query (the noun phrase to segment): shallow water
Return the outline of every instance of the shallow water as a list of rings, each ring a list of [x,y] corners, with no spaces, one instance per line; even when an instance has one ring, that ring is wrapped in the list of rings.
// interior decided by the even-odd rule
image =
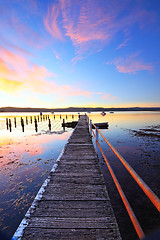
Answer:
[[[72,113],[63,113],[60,120],[60,114],[57,113],[54,120],[54,115],[50,115],[51,123],[51,131],[49,131],[48,120],[39,118],[38,129],[36,133],[34,122],[34,116],[31,124],[30,119],[30,115],[37,115],[37,113],[28,113],[28,125],[26,125],[26,113],[23,117],[25,124],[23,133],[20,121],[21,113],[12,114],[0,115],[0,176],[0,226],[3,231],[11,237],[20,223],[42,184],[47,177],[51,169],[72,131],[72,129],[63,129],[61,124],[64,117],[66,121],[78,120],[77,114],[72,119]],[[99,113],[94,113],[88,114],[94,123],[99,122],[109,122],[109,128],[100,130],[104,135],[134,169],[160,198],[160,192],[159,186],[160,180],[160,141],[158,137],[151,135],[136,134],[139,129],[153,129],[155,127],[159,131],[160,119],[160,112],[121,112],[119,113],[107,113],[104,117]],[[160,226],[160,218],[158,212],[139,188],[135,182],[109,148],[102,138],[100,138],[100,143],[132,207],[144,231],[147,234],[153,231]],[[100,162],[101,168],[105,178],[107,187],[123,239],[127,240],[138,239],[125,209],[108,171],[99,151]],[[12,132],[6,129],[6,116],[12,120]],[[14,120],[15,114],[17,117],[17,127],[14,126]]]
[[[160,199],[160,190],[159,186],[160,180],[160,112],[130,112],[124,113],[107,114],[102,118],[100,118],[91,114],[90,117],[94,123],[99,122],[109,122],[109,128],[100,130],[107,139],[119,152],[132,167],[157,195]],[[158,228],[160,228],[160,215],[156,209],[139,187],[112,151],[107,145],[101,137],[99,137],[100,143],[101,146],[120,183],[122,188],[126,195],[129,201],[131,206],[135,213],[146,235],[153,232]],[[101,168],[105,178],[106,184],[120,229],[123,239],[129,240],[138,238],[133,228],[130,220],[121,200],[108,170],[100,152],[98,152],[100,158]],[[151,134],[157,130],[155,135]]]
[[[64,118],[66,121],[78,120],[78,115],[76,114],[73,120],[72,115],[67,115],[67,120],[66,118],[66,114],[61,115],[61,120],[59,114],[49,116],[51,120],[51,131],[49,130],[48,123],[48,118],[38,122],[38,130],[36,133],[34,122],[34,117],[38,114],[28,113],[28,126],[26,123],[26,115],[9,113],[7,115],[8,116],[0,115],[0,194],[0,230],[2,231],[10,238],[14,233],[34,199],[39,189],[44,181],[47,177],[52,167],[63,148],[73,129],[66,129],[62,128],[62,122]],[[9,128],[7,131],[6,121],[6,117],[12,120],[12,129],[11,133]],[[23,133],[20,121],[22,115],[25,122],[24,131]],[[15,115],[17,124],[15,129],[14,120]],[[30,121],[30,115],[32,115],[32,125]]]

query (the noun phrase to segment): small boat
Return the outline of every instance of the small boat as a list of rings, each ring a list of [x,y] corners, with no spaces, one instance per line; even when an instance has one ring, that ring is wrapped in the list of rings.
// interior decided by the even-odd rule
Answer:
[[[73,128],[75,128],[76,124],[77,126],[78,121],[74,121],[65,123],[63,121],[62,126],[62,127]]]
[[[112,111],[108,112],[113,114],[115,112]]]
[[[95,123],[94,125],[100,129],[108,129],[109,125],[108,122],[104,122],[102,123]],[[93,129],[96,127],[92,126]]]
[[[100,114],[103,116],[107,115],[106,114],[104,111]]]

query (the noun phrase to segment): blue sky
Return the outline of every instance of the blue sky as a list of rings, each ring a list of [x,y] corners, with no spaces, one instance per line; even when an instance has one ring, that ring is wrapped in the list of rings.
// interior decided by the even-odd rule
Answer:
[[[141,107],[146,106],[160,106],[160,61],[159,57],[160,53],[160,5],[159,1],[153,0],[109,0],[48,0],[44,1],[36,0],[15,0],[13,1],[7,0],[0,3],[0,33],[1,37],[0,46],[0,106],[29,107],[59,107],[82,106],[124,107],[135,106]]]

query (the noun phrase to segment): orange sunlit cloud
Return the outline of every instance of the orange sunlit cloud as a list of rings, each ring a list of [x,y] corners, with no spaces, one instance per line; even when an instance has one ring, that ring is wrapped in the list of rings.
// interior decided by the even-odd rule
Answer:
[[[103,97],[103,99],[106,99],[110,97],[112,95],[108,94],[104,94]]]
[[[12,92],[17,90],[17,88],[19,88],[23,83],[16,81],[10,80],[0,77],[0,89],[6,92],[12,93]]]
[[[48,77],[52,77],[56,78],[56,74],[50,72],[43,66],[38,66],[34,64],[29,60],[22,55],[20,53],[16,54],[1,47],[0,48],[0,52],[2,59],[0,59],[0,66],[1,74],[0,72],[1,82],[1,90],[14,94],[17,91],[24,92],[28,91],[33,93],[48,94],[55,94],[61,96],[85,96],[89,97],[93,93],[81,89],[71,85],[58,85],[55,81],[51,81],[47,80]],[[12,87],[12,92],[11,90]]]

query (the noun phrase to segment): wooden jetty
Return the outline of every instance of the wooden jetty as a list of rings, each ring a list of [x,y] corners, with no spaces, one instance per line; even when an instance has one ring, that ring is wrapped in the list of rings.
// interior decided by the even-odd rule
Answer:
[[[53,167],[48,178],[42,186],[34,201],[13,237],[13,239],[21,239],[26,240],[30,239],[39,240],[63,239],[68,240],[100,240],[104,239],[111,240],[115,239],[120,240],[121,238],[118,226],[112,209],[111,204],[99,166],[98,158],[92,143],[92,139],[88,129],[87,116],[81,116],[77,125],[67,143],[57,163]]]

